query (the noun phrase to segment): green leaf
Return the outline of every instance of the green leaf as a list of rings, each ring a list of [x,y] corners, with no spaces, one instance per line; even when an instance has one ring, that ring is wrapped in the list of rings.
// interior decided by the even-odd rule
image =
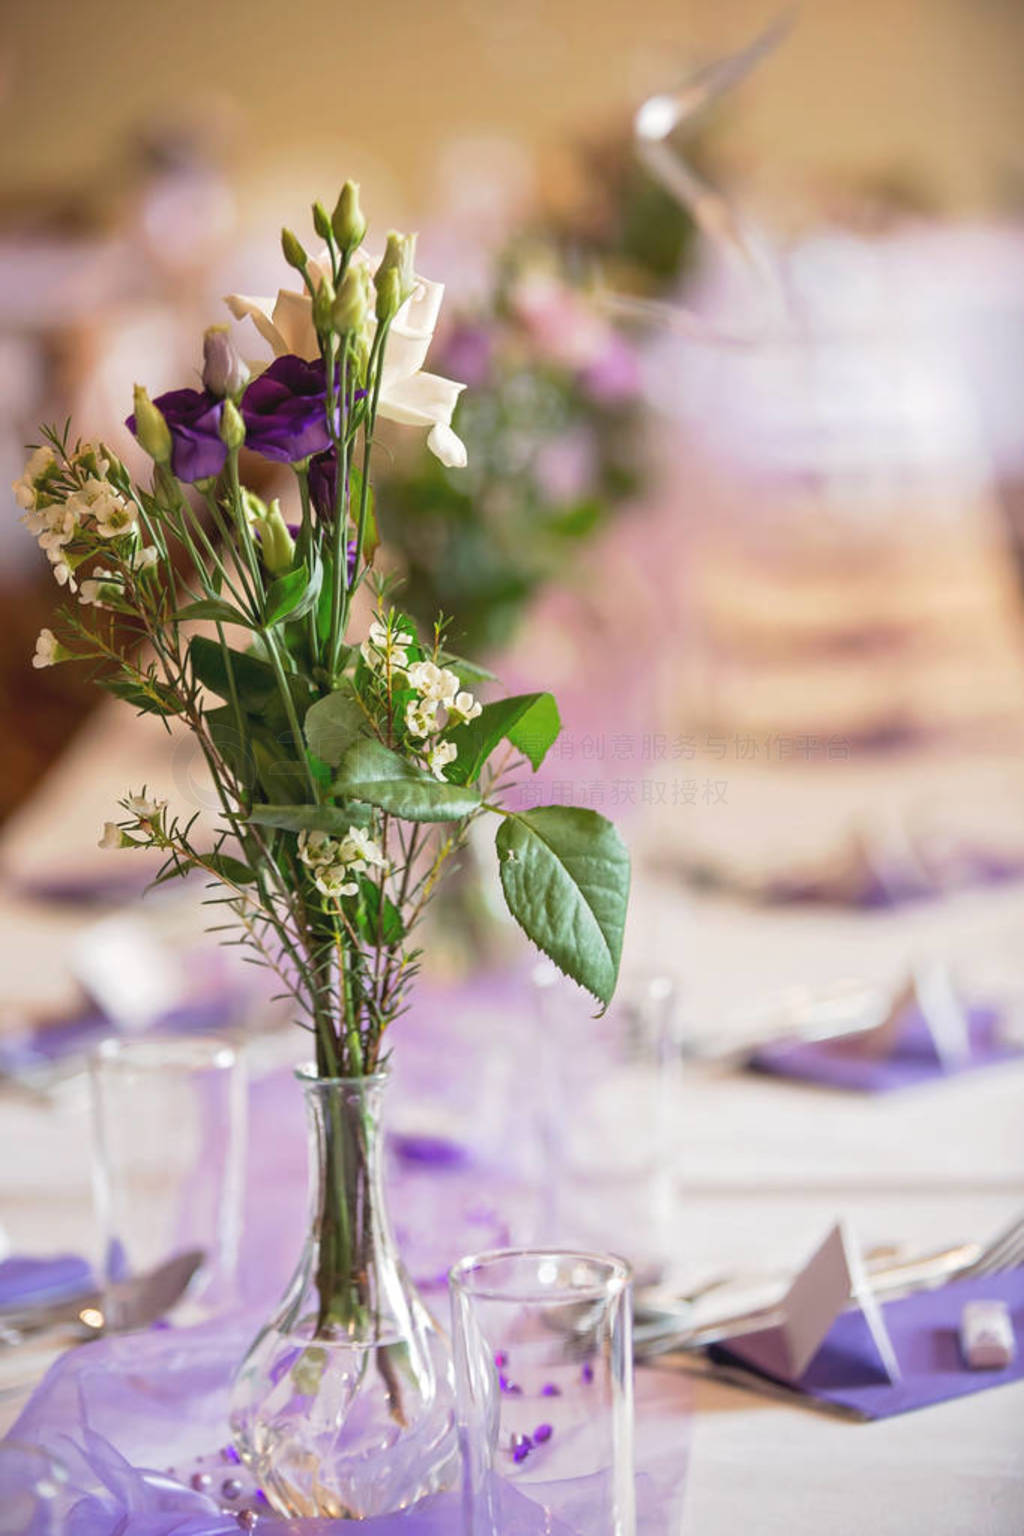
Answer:
[[[210,869],[227,881],[237,885],[255,883],[256,875],[243,861],[228,855],[217,853],[204,856],[203,867]]]
[[[458,757],[448,766],[447,775],[452,782],[461,783],[475,782],[488,758],[501,740],[506,739],[528,758],[536,771],[561,729],[556,702],[550,693],[535,693],[510,697],[485,705],[479,716],[447,733],[447,739],[458,748]]]
[[[426,822],[441,822],[461,819],[477,807],[481,801],[478,792],[471,788],[437,780],[377,741],[363,739],[347,750],[341,761],[334,788],[336,794],[361,800],[407,820]]]
[[[368,944],[377,945],[379,941],[383,947],[391,947],[400,943],[405,936],[405,928],[398,908],[385,894],[382,911],[380,888],[363,875],[360,879],[360,898],[355,917],[355,924],[361,938]]]
[[[439,658],[439,664],[447,667],[455,673],[464,689],[471,691],[478,688],[482,683],[497,681],[496,675],[485,668],[452,653],[442,652]]]
[[[348,690],[339,690],[315,702],[307,711],[304,722],[304,731],[309,748],[316,756],[333,767],[337,767],[343,755],[368,728],[366,715],[353,695]]]
[[[308,831],[321,831],[340,836],[348,832],[351,826],[361,824],[361,818],[348,809],[329,806],[265,804],[254,805],[249,816],[251,822],[293,832]]]
[[[613,995],[618,974],[630,881],[629,855],[615,827],[594,811],[568,806],[549,806],[507,815],[500,825],[496,839],[502,885],[509,910],[525,933],[565,973],[606,1005]]]
[[[307,777],[305,767],[297,760],[288,743],[279,739],[272,733],[256,729],[250,734],[249,745],[263,791],[277,802],[300,804],[304,802],[307,790]]]
[[[219,599],[201,599],[186,605],[173,616],[175,622],[191,620],[206,620],[252,628],[251,620],[231,604]]]
[[[208,690],[224,700],[231,700],[231,693],[228,672],[229,662],[239,700],[243,710],[259,714],[276,691],[277,684],[273,669],[269,663],[252,654],[221,646],[220,642],[201,636],[194,636],[189,644],[189,656],[194,677]]]
[[[296,620],[302,617],[315,606],[320,592],[323,576],[323,566],[316,562],[311,573],[303,562],[298,567],[275,580],[267,593],[264,608],[264,623],[269,626],[287,619]]]

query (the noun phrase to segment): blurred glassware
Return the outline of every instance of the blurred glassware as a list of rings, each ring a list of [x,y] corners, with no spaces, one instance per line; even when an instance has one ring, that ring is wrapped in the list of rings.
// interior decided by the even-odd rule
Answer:
[[[235,1299],[242,1214],[246,1128],[246,1076],[241,1055],[229,1041],[215,1036],[185,1037],[151,1035],[137,1039],[109,1038],[98,1047],[91,1060],[94,1200],[101,1247],[100,1270],[107,1292],[107,1314],[112,1327],[118,1327],[116,1284],[191,1249],[207,1255],[174,1317],[194,1322],[228,1309]]]
[[[668,977],[653,976],[630,988],[603,1015],[593,1017],[593,1004],[571,987],[550,963],[542,963],[531,973],[537,1012],[537,1060],[541,1067],[536,1093],[542,1240],[551,1241],[556,1233],[569,1242],[612,1247],[627,1254],[634,1266],[660,1266],[674,1247],[672,1221],[675,1208],[675,1136],[683,1058],[683,1044],[676,987]]]
[[[506,1536],[543,1511],[546,1529],[560,1536],[635,1536],[634,1429],[631,1274],[627,1265],[615,1258],[553,1250],[504,1250],[465,1258],[450,1272],[458,1413],[467,1536]]]

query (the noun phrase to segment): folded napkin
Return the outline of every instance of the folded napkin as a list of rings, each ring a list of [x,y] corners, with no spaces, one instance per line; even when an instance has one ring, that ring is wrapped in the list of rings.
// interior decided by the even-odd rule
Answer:
[[[11,1308],[70,1299],[89,1290],[94,1283],[90,1266],[84,1258],[71,1254],[63,1254],[47,1258],[13,1256],[0,1263],[0,1308]]]
[[[965,1279],[882,1304],[883,1316],[901,1373],[900,1380],[888,1381],[863,1312],[856,1310],[844,1312],[833,1324],[820,1348],[798,1379],[787,1372],[777,1329],[769,1328],[709,1347],[710,1358],[793,1387],[809,1397],[850,1409],[868,1419],[884,1418],[1024,1378],[1024,1267],[992,1275]],[[1017,1358],[1002,1370],[969,1370],[961,1354],[958,1334],[962,1310],[967,1301],[1000,1300],[1009,1307],[1017,1342]]]
[[[851,1035],[824,1041],[777,1040],[758,1047],[747,1060],[747,1067],[758,1072],[814,1083],[833,1088],[866,1092],[882,1092],[905,1088],[1022,1056],[1021,1048],[1002,1042],[999,1032],[1000,1016],[995,1009],[980,1006],[967,1009],[967,1032],[971,1051],[954,1065],[944,1064],[937,1052],[934,1039],[919,1009],[912,1009],[886,1053],[880,1055],[865,1048],[865,1035]]]

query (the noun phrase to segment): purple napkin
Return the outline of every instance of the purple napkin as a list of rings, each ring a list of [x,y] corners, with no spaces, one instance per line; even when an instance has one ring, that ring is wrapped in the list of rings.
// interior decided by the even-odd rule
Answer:
[[[0,1076],[19,1077],[54,1065],[69,1058],[87,1053],[104,1038],[117,1032],[108,1017],[98,1009],[90,1008],[70,1018],[43,1022],[23,1032],[0,1038]],[[171,1010],[154,1021],[153,1028],[162,1032],[177,1033],[198,1033],[215,1031],[235,1022],[240,1005],[240,997],[234,992],[222,991]]]
[[[747,1060],[748,1069],[844,1090],[882,1092],[905,1088],[1020,1057],[1024,1052],[998,1039],[999,1014],[991,1008],[976,1007],[969,1010],[970,1057],[955,1068],[946,1067],[938,1057],[932,1037],[919,1012],[911,1014],[886,1055],[870,1055],[857,1035],[829,1041],[809,1042],[779,1040],[760,1046]]]
[[[48,1258],[14,1256],[0,1263],[0,1308],[11,1308],[69,1299],[90,1290],[94,1284],[90,1266],[84,1258],[71,1254],[63,1254]]]
[[[778,1333],[774,1327],[709,1348],[711,1358],[796,1387],[808,1396],[851,1409],[868,1419],[884,1418],[1024,1378],[1024,1267],[988,1276],[969,1278],[883,1304],[884,1319],[902,1372],[902,1379],[891,1384],[886,1377],[863,1315],[858,1309],[844,1313],[836,1320],[816,1356],[798,1381],[788,1377],[778,1345]],[[1002,1300],[1009,1306],[1017,1343],[1017,1358],[1003,1370],[970,1370],[963,1361],[957,1335],[964,1303],[976,1300]]]

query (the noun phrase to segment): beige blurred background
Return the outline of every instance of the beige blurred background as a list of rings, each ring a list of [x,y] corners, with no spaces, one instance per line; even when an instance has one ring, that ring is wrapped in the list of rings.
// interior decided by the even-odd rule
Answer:
[[[157,4],[139,0],[8,0],[2,7],[0,179],[5,198],[32,198],[94,183],[128,134],[151,115],[216,117],[224,126],[243,207],[281,196],[295,210],[343,174],[365,179],[377,218],[422,213],[448,148],[471,135],[508,137],[546,163],[557,161],[571,137],[628,112],[650,91],[666,88],[698,59],[738,47],[782,9],[762,0],[445,0],[429,5],[393,0],[357,8],[308,0]],[[1024,83],[1024,7],[1016,0],[810,0],[797,11],[795,33],[769,69],[751,81],[720,127],[722,153],[778,187],[807,176],[913,171],[945,206],[963,211],[990,207],[1018,189],[1024,170],[1021,102]]]

